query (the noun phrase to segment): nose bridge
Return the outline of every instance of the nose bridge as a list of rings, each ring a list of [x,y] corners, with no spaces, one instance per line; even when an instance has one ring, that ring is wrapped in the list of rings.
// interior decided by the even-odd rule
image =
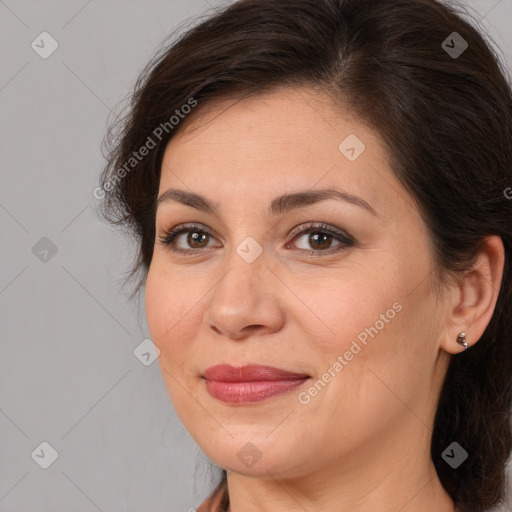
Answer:
[[[268,254],[264,254],[263,247],[253,236],[246,236],[237,244],[232,247],[226,257],[226,264],[225,271],[227,272],[219,283],[220,286],[228,288],[226,289],[240,298],[238,300],[247,303],[248,296],[256,301],[256,296],[265,277],[266,262]]]
[[[235,253],[248,265],[258,264],[259,265],[264,258],[261,257],[263,253],[263,248],[262,244],[257,241],[253,236],[249,235],[244,237],[240,243],[235,247]]]
[[[205,318],[207,326],[233,338],[242,337],[244,328],[250,326],[256,326],[277,329],[283,317],[268,291],[276,287],[269,286],[267,280],[275,278],[267,267],[268,258],[261,245],[252,237],[245,237],[238,245],[233,245],[226,255],[221,277],[215,286],[208,305]]]

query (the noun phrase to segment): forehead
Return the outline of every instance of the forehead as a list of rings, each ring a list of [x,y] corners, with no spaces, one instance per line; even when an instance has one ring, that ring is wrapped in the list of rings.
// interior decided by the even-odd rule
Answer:
[[[213,146],[216,153],[225,157],[243,152],[264,159],[269,153],[274,152],[277,159],[284,152],[306,156],[312,152],[316,160],[321,155],[327,161],[337,160],[340,154],[338,145],[345,140],[348,135],[354,135],[372,152],[385,159],[385,150],[378,134],[359,121],[347,110],[341,111],[327,94],[304,88],[280,88],[270,92],[255,94],[239,99],[223,99],[198,106],[181,123],[176,134],[169,143],[170,148],[185,145],[195,139],[194,150],[199,145]]]
[[[407,195],[392,175],[384,145],[379,135],[347,112],[340,112],[329,96],[307,89],[281,89],[269,93],[254,95],[238,100],[225,99],[203,107],[199,106],[191,117],[185,120],[166,148],[162,168],[160,192],[171,186],[189,189],[211,197],[215,189],[215,199],[229,203],[235,199],[234,190],[239,194],[257,195],[266,204],[279,193],[291,192],[297,189],[309,189],[335,186],[362,197],[376,209],[397,208],[399,198],[407,200]]]

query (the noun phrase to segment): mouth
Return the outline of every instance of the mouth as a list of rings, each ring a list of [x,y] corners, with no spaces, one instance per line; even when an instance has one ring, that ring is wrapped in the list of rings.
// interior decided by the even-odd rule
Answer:
[[[224,364],[208,368],[201,376],[205,381],[207,390],[211,396],[225,403],[239,404],[259,402],[273,396],[288,392],[305,383],[311,377],[306,374],[293,372],[269,366],[257,365],[249,365],[238,368]]]

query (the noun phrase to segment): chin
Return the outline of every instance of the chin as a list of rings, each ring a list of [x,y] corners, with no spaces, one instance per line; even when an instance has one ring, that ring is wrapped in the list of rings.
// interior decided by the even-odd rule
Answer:
[[[300,474],[300,469],[305,467],[304,461],[293,459],[297,454],[297,442],[292,442],[289,448],[276,439],[266,439],[268,433],[252,436],[247,436],[247,429],[243,435],[237,436],[233,432],[233,437],[213,449],[203,448],[204,452],[215,464],[223,469],[248,476],[268,478],[269,474],[274,477],[283,476],[291,476],[296,473]]]

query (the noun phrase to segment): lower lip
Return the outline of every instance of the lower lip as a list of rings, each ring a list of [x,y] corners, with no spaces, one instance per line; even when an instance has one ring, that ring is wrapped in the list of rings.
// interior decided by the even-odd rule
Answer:
[[[235,403],[239,404],[248,403],[259,402],[272,396],[291,391],[295,388],[303,384],[308,378],[300,379],[274,381],[229,382],[206,380],[206,387],[211,396],[227,403]]]

